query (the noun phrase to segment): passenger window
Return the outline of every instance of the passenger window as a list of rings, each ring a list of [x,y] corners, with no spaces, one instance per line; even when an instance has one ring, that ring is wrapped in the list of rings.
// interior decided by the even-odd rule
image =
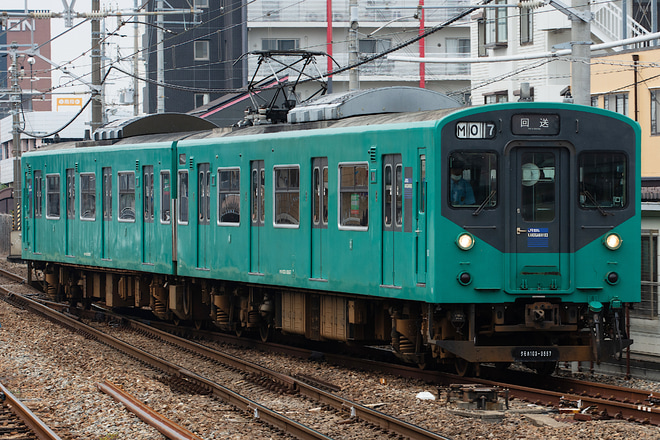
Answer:
[[[179,195],[178,200],[178,224],[188,224],[188,199],[189,195],[188,180],[188,171],[179,171],[178,188]]]
[[[43,179],[41,171],[34,171],[34,213],[35,218],[42,218],[42,208],[43,186]]]
[[[153,166],[143,166],[143,218],[145,223],[154,223],[154,181]]]
[[[276,225],[299,225],[299,190],[299,167],[274,168],[275,190],[275,194],[274,221]]]
[[[74,169],[66,169],[66,181],[67,195],[66,199],[67,205],[66,210],[68,219],[75,219],[75,173]]]
[[[103,219],[108,221],[112,220],[112,169],[109,167],[104,167],[102,170],[103,179],[102,183],[103,203]]]
[[[218,224],[223,225],[238,225],[240,222],[240,169],[218,169],[218,201]]]
[[[46,208],[47,212],[46,215],[47,219],[60,219],[60,174],[54,174],[52,175],[47,175],[47,193]]]
[[[199,224],[207,225],[210,224],[210,163],[204,163],[198,165],[198,214]]]
[[[628,181],[626,157],[624,153],[601,152],[582,153],[579,157],[579,203],[582,208],[622,208],[627,204],[626,195]]]
[[[134,222],[136,217],[135,214],[135,172],[118,172],[119,190],[119,221],[129,221]]]
[[[339,166],[340,190],[340,204],[339,208],[340,216],[340,227],[348,227],[361,230],[367,230],[368,226],[368,205],[369,201],[368,186],[368,165],[366,164],[342,164]]]
[[[446,181],[448,190],[448,201],[451,206],[457,208],[467,207],[472,208],[491,208],[497,206],[497,155],[493,153],[477,152],[455,151],[448,156],[448,177]]]
[[[170,224],[170,206],[171,194],[170,171],[161,171],[160,175],[161,177],[161,212],[160,219],[161,223],[166,224]]]
[[[81,198],[81,205],[80,209],[81,213],[81,219],[86,220],[95,220],[96,196],[96,190],[95,173],[85,173],[80,176]]]

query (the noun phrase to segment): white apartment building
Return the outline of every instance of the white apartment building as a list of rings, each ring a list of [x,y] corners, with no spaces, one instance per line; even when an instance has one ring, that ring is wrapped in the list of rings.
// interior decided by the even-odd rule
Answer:
[[[274,50],[292,50],[296,49],[327,53],[332,51],[332,56],[341,68],[349,62],[349,44],[351,19],[349,1],[315,0],[256,0],[248,4],[248,21],[247,38],[249,51]],[[419,0],[357,0],[357,42],[358,60],[401,44],[419,35],[420,31],[426,31],[444,23],[469,5],[469,0],[426,0],[420,14]],[[381,58],[359,67],[359,89],[365,89],[395,85],[420,86],[447,94],[456,93],[455,98],[461,100],[470,87],[470,66],[466,64],[426,64],[421,69],[419,64],[395,61]],[[420,42],[416,42],[398,51],[398,54],[434,57],[470,57],[470,17],[467,16],[443,29],[433,33]],[[332,92],[349,91],[349,76],[348,71],[332,76]],[[328,72],[327,58],[319,55],[315,61],[320,73]],[[304,101],[312,92],[311,85],[305,84],[296,90]],[[248,71],[251,76],[257,67],[258,57],[251,55],[248,59]],[[329,2],[331,7],[332,34],[328,33],[328,11]],[[262,77],[270,71],[261,67]],[[315,72],[307,68],[306,73]]]

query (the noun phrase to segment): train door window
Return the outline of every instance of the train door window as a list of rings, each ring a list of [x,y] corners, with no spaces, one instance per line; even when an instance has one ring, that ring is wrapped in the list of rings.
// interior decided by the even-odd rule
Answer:
[[[579,165],[579,202],[581,207],[587,209],[591,208],[596,209],[606,208],[621,209],[626,205],[627,178],[627,163],[625,154],[621,152],[589,152],[580,154],[578,161]]]
[[[368,164],[364,163],[353,164],[351,163],[339,164],[339,191],[340,195],[339,206],[339,225],[340,229],[368,230],[368,205],[369,201],[368,184]]]
[[[218,201],[218,225],[227,225],[238,226],[240,222],[240,169],[235,168],[231,169],[218,169]]]
[[[143,218],[145,223],[153,223],[154,219],[154,175],[153,166],[149,165],[143,167]]]
[[[556,175],[555,160],[555,156],[553,153],[529,152],[521,153],[521,215],[523,220],[529,222],[549,222],[555,220],[555,208],[556,190],[555,179]]]
[[[66,182],[67,194],[66,199],[67,205],[66,210],[68,219],[75,219],[75,169],[66,169]]]
[[[384,171],[384,189],[385,189],[383,197],[385,206],[384,205],[385,226],[388,227],[392,225],[392,219],[390,214],[392,211],[392,199],[393,195],[392,186],[392,168],[391,164],[386,164]]]
[[[160,216],[160,220],[162,224],[169,224],[171,216],[170,211],[171,188],[170,177],[170,171],[169,170],[160,172],[161,192],[161,201]]]
[[[274,221],[275,225],[285,227],[298,226],[300,221],[299,212],[300,187],[299,182],[299,166],[291,167],[274,167],[274,188],[275,194]]]
[[[112,220],[112,169],[109,167],[104,167],[102,170],[102,178],[103,208],[103,219],[108,221]]]
[[[494,208],[497,204],[497,157],[496,153],[478,152],[454,151],[448,156],[448,173],[447,184],[449,205],[455,208]]]
[[[313,221],[316,226],[322,224],[325,226],[328,222],[328,167],[326,166],[321,167],[316,166],[313,171],[313,184],[314,188],[313,211]]]
[[[27,219],[32,218],[33,194],[33,181],[30,173],[26,171],[24,178],[25,186],[26,190],[23,194],[23,200],[26,205],[26,209],[25,214]]]
[[[198,214],[199,224],[207,225],[210,224],[210,163],[203,163],[198,165]]]
[[[420,194],[419,213],[425,213],[426,209],[426,159],[425,155],[420,155]]]
[[[188,210],[189,193],[188,180],[188,171],[179,171],[178,178],[178,190],[179,194],[178,201],[178,224],[188,224],[189,213]]]
[[[265,170],[263,166],[263,161],[253,161],[251,167],[251,222],[253,226],[259,226],[264,225],[265,217]]]
[[[46,214],[47,219],[60,219],[60,175],[58,174],[46,175],[47,183]]]
[[[398,228],[402,226],[403,194],[402,166],[400,163],[396,165],[395,172],[395,224]]]
[[[136,217],[135,216],[135,173],[131,171],[132,172],[118,172],[119,199],[118,197],[119,204],[119,221],[130,222],[134,222]]]
[[[80,190],[81,194],[80,199],[80,215],[82,220],[95,220],[96,198],[96,182],[94,173],[81,173],[80,178]]]
[[[42,218],[42,204],[43,182],[42,171],[34,171],[34,214],[35,218]]]

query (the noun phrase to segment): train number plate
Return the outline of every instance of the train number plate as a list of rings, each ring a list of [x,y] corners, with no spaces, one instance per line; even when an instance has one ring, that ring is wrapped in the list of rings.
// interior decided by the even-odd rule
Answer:
[[[512,356],[516,362],[543,361],[557,361],[559,358],[559,350],[555,348],[539,347],[517,347],[512,349]]]

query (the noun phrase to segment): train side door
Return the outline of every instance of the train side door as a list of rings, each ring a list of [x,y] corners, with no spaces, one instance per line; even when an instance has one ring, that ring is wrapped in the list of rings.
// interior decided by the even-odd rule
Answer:
[[[198,165],[198,202],[197,241],[197,268],[208,268],[207,253],[207,249],[210,238],[209,230],[210,226],[210,163],[202,163]]]
[[[101,259],[110,259],[111,257],[109,250],[112,239],[111,231],[112,223],[112,170],[109,166],[102,168],[102,204],[103,210],[102,233],[102,250]]]
[[[65,255],[72,255],[70,247],[72,243],[76,240],[74,231],[75,213],[75,193],[76,195],[75,186],[75,170],[71,168],[72,169],[66,169],[66,202],[65,237]]]
[[[572,238],[570,231],[570,213],[571,207],[569,186],[570,166],[568,150],[563,148],[546,148],[542,149],[519,147],[511,151],[511,200],[515,200],[512,216],[513,222],[509,236],[513,237],[512,263],[509,272],[509,288],[515,291],[551,291],[564,290],[570,288],[570,242]]]
[[[389,286],[397,285],[398,280],[395,271],[398,250],[396,245],[396,241],[402,230],[403,220],[403,172],[401,155],[387,155],[383,156],[383,166],[382,201],[383,205],[382,228],[382,285]],[[400,254],[399,258],[403,258]]]
[[[324,257],[327,247],[328,211],[328,162],[327,157],[313,158],[312,171],[312,186],[313,190],[312,217],[312,265],[311,278],[316,279],[326,279],[327,275],[323,265]]]
[[[142,181],[143,189],[143,225],[142,244],[142,262],[148,264],[153,264],[154,260],[153,249],[155,238],[154,205],[154,170],[152,165],[147,166],[143,166],[143,177]]]
[[[427,198],[426,167],[426,148],[418,148],[418,171],[417,194],[416,226],[415,233],[416,259],[416,284],[426,284],[427,262],[427,246],[426,223],[426,204]]]
[[[261,243],[263,231],[265,223],[265,177],[264,160],[251,161],[251,191],[250,212],[251,220],[250,243],[250,272],[255,273],[261,273]]]

